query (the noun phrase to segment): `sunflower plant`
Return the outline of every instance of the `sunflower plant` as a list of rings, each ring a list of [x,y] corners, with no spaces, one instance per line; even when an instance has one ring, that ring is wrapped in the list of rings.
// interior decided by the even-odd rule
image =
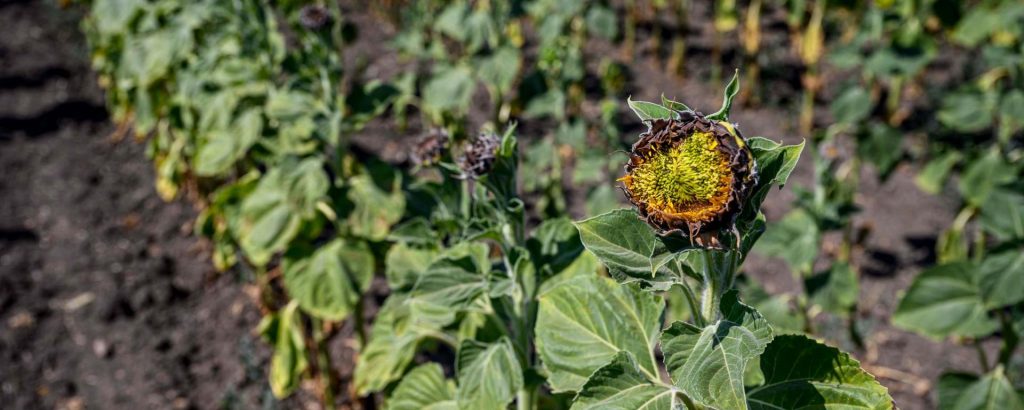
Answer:
[[[603,263],[610,277],[588,276],[559,285],[540,295],[537,329],[538,352],[552,391],[574,393],[573,408],[621,408],[754,409],[847,406],[876,409],[894,408],[887,391],[848,354],[803,336],[776,336],[771,324],[755,309],[742,303],[733,282],[748,252],[764,231],[764,217],[758,209],[773,186],[783,186],[801,154],[804,145],[783,145],[761,137],[745,138],[729,119],[730,105],[739,88],[736,75],[726,88],[723,108],[708,116],[663,97],[660,104],[630,100],[628,104],[649,127],[634,145],[620,182],[634,208],[616,210],[576,223],[583,245]],[[688,319],[662,324],[666,298],[680,292],[689,312]]]

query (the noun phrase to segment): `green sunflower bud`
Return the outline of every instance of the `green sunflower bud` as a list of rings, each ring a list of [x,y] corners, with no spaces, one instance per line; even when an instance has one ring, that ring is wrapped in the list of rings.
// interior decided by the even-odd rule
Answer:
[[[680,233],[688,235],[693,243],[706,247],[722,247],[717,235],[722,231],[735,232],[735,221],[750,196],[757,179],[753,155],[737,129],[726,121],[716,121],[691,111],[681,111],[676,119],[651,119],[650,128],[632,147],[625,169],[626,175],[619,179],[623,184],[626,196],[636,207],[641,217],[661,235]]]

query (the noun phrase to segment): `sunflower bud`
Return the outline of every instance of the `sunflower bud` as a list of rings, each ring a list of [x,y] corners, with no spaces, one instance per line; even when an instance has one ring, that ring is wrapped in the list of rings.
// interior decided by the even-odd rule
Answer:
[[[662,236],[678,232],[688,235],[694,244],[709,247],[720,247],[717,234],[723,231],[735,231],[735,221],[756,183],[756,174],[752,153],[735,127],[727,122],[710,120],[698,113],[684,111],[679,113],[679,119],[656,119],[651,121],[649,130],[632,147],[625,169],[626,175],[618,180],[624,184],[625,195],[637,208],[640,215]]]
[[[446,130],[439,128],[435,128],[418,138],[410,156],[411,161],[418,166],[428,166],[433,165],[439,162],[449,145],[449,135]]]
[[[313,30],[317,30],[326,25],[330,18],[329,12],[324,6],[318,5],[307,5],[301,8],[299,16],[299,21],[306,29]]]
[[[490,172],[494,164],[496,157],[496,153],[501,143],[501,138],[497,135],[491,132],[481,132],[477,137],[469,142],[465,148],[463,154],[458,160],[458,164],[462,171],[465,178],[476,179]]]

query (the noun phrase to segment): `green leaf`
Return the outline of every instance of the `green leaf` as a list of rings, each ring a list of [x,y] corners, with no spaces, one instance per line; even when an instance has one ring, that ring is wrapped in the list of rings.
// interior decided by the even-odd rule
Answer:
[[[977,268],[978,284],[981,291],[981,296],[985,306],[990,309],[994,309],[1015,304],[1024,300],[1024,294],[1021,290],[1021,286],[1024,282],[1024,251],[1018,248],[987,255]]]
[[[860,368],[860,363],[845,353],[802,336],[787,335],[777,337],[768,345],[760,359],[760,367],[765,379],[764,384],[753,388],[747,393],[749,408],[753,410],[849,408],[854,409],[888,410],[894,408],[892,399],[889,395],[887,389],[877,382],[874,377]]]
[[[676,322],[661,334],[661,347],[665,357],[666,368],[674,384],[695,402],[711,407],[723,409],[745,409],[744,376],[748,362],[758,357],[773,338],[771,326],[755,310],[739,302],[734,289],[723,296],[721,304],[723,319],[702,329],[684,322]]]
[[[472,71],[468,68],[461,66],[455,67],[440,67],[436,69],[434,74],[424,87],[422,97],[424,110],[436,118],[440,118],[445,112],[463,113],[468,109],[475,86]]]
[[[849,264],[842,262],[836,262],[827,270],[815,274],[804,281],[806,291],[810,297],[811,302],[828,312],[844,316],[849,314],[851,310],[857,303],[859,296],[859,285],[856,271]]]
[[[642,221],[633,209],[619,209],[575,223],[583,245],[597,256],[610,269],[618,271],[628,276],[632,276],[642,279],[653,279],[660,267],[674,255],[665,244],[644,221]]]
[[[290,296],[299,302],[301,309],[317,317],[329,320],[341,320],[348,316],[362,295],[369,287],[374,271],[375,262],[373,254],[364,242],[350,243],[337,239],[313,251],[304,247],[293,248],[286,254],[283,265],[284,282]]]
[[[596,276],[578,276],[540,295],[536,329],[536,343],[538,352],[549,375],[548,381],[554,392],[577,391],[582,387],[591,373],[603,366],[620,351],[628,351],[638,358],[640,370],[653,380],[657,380],[658,368],[653,351],[660,325],[659,319],[665,304],[661,298],[631,285],[620,285],[609,279]]]
[[[543,221],[535,230],[527,242],[527,246],[534,264],[543,271],[547,276],[561,271],[574,262],[583,251],[584,247],[580,240],[578,231],[569,218],[560,217]]]
[[[400,242],[390,248],[386,257],[386,261],[385,274],[387,278],[389,287],[394,290],[398,290],[410,288],[415,284],[421,274],[438,256],[439,252],[429,249],[421,249],[413,248],[402,242]]]
[[[942,124],[955,131],[971,133],[983,131],[991,126],[994,118],[995,102],[980,92],[972,91],[965,91],[950,94],[944,97],[937,117]]]
[[[645,122],[657,119],[674,120],[679,119],[679,114],[672,110],[663,106],[653,103],[641,101],[632,101],[631,97],[627,97],[627,104],[641,120]]]
[[[1015,134],[1024,129],[1024,92],[1019,89],[1015,89],[1007,92],[1002,99],[999,108],[999,116],[1000,126],[999,135],[1001,141],[1007,141]]]
[[[241,205],[241,222],[236,236],[248,259],[258,266],[264,266],[275,253],[283,250],[298,232],[303,218],[312,218],[315,212],[315,204],[326,195],[328,184],[321,158],[308,158],[301,162],[291,159],[285,161],[265,174],[253,192],[245,198]]]
[[[762,255],[779,258],[787,262],[791,269],[797,272],[810,272],[819,250],[820,233],[816,222],[809,213],[801,209],[795,209],[788,214],[780,221],[771,225],[754,247],[753,251]]]
[[[250,147],[258,140],[262,133],[263,121],[261,113],[258,109],[250,109],[237,118],[230,130],[220,130],[210,133],[210,140],[201,147],[196,157],[195,166],[196,173],[201,176],[213,176],[218,175],[226,171],[238,160],[245,156]]]
[[[920,173],[916,176],[915,181],[916,185],[923,191],[930,194],[935,195],[942,191],[948,176],[953,167],[962,159],[962,155],[956,151],[950,151],[937,158],[933,159],[927,163]]]
[[[1001,241],[1008,241],[1024,239],[1024,194],[1003,188],[996,188],[982,205],[981,209],[980,220],[982,227]]]
[[[298,303],[293,301],[281,310],[264,317],[258,327],[259,332],[274,348],[271,359],[269,380],[272,392],[278,398],[282,398],[291,394],[300,384],[302,374],[307,370],[306,350],[300,320],[297,313]]]
[[[1007,378],[1001,365],[979,380],[967,386],[948,409],[955,410],[1024,410],[1024,401]],[[944,404],[942,408],[948,408]]]
[[[684,402],[680,392],[674,388],[650,379],[637,364],[632,354],[626,351],[619,351],[610,362],[593,373],[580,390],[572,405],[571,410],[671,410],[684,408]]]
[[[456,390],[454,382],[445,379],[442,367],[436,363],[426,363],[415,368],[405,375],[385,403],[384,409],[389,410],[453,410],[457,408],[455,398]]]
[[[971,162],[964,171],[960,180],[959,187],[961,194],[969,204],[979,207],[983,206],[992,192],[1000,185],[1014,181],[1014,173],[1011,168],[1003,159],[997,150],[991,150],[986,155]]]
[[[488,280],[486,273],[490,266],[479,266],[471,255],[466,255],[458,258],[452,257],[442,257],[431,264],[419,277],[410,293],[411,297],[418,301],[460,311],[468,309],[485,295],[488,288]]]
[[[934,267],[921,272],[915,279],[901,300],[892,318],[892,322],[895,326],[920,333],[935,338],[940,338],[952,335],[974,337],[987,335],[998,327],[998,323],[988,317],[981,295],[981,290],[975,279],[976,265],[965,262],[957,262]]]
[[[501,93],[505,93],[510,89],[520,70],[522,63],[522,57],[518,48],[507,46],[498,49],[489,56],[481,59],[477,64],[478,75],[482,81],[495,88]]]
[[[416,316],[404,311],[410,308],[403,297],[392,294],[378,312],[367,345],[362,348],[355,367],[353,382],[357,393],[361,396],[382,390],[390,383],[401,378],[407,366],[411,363],[416,352],[416,347],[426,332],[435,328],[427,321],[417,320]]]
[[[733,99],[737,95],[740,86],[739,82],[738,69],[736,69],[732,78],[726,87],[724,93],[723,105],[718,111],[705,117],[710,120],[728,121],[728,117],[731,109]]]
[[[609,41],[613,41],[617,37],[618,33],[617,16],[610,8],[596,4],[589,8],[586,17],[587,28],[589,33]]]
[[[371,240],[378,241],[386,238],[392,226],[401,219],[405,208],[405,198],[401,190],[401,180],[396,171],[391,181],[391,186],[379,186],[369,174],[363,174],[355,176],[349,179],[348,199],[354,204],[354,209],[348,217],[348,224],[353,234]]]
[[[518,390],[523,387],[523,370],[514,349],[507,338],[503,338],[491,344],[487,344],[472,340],[463,341],[459,348],[456,361],[458,380],[457,401],[459,409],[493,409],[506,408],[513,400]]]
[[[661,96],[662,105],[672,110],[677,111],[692,111],[692,109],[683,103],[679,102],[666,98],[663,93]]]
[[[766,198],[772,187],[776,185],[781,189],[785,184],[797,163],[804,147],[805,141],[797,145],[783,145],[765,138],[753,137],[746,141],[755,159],[758,176],[758,181],[753,190],[749,201],[744,207],[738,221],[739,228],[746,234],[756,223],[761,205]]]
[[[843,92],[831,103],[830,110],[836,122],[843,123],[850,125],[856,125],[868,117],[874,107],[869,94],[863,87],[857,86],[853,86]]]
[[[857,146],[857,155],[875,165],[883,179],[887,178],[902,157],[903,153],[901,146],[902,135],[899,130],[884,123],[875,122],[868,127],[866,133],[860,136]]]
[[[938,410],[955,410],[956,401],[963,395],[965,390],[973,384],[978,382],[979,378],[977,375],[965,373],[945,373],[940,376],[937,387],[938,397]]]

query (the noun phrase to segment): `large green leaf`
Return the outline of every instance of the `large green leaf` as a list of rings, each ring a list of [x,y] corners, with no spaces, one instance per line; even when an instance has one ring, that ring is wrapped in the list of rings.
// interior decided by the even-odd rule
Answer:
[[[968,262],[956,262],[931,268],[920,273],[902,298],[892,318],[893,325],[936,338],[941,338],[949,335],[972,336],[983,336],[995,330],[999,325],[988,316],[976,278],[977,266]]]
[[[436,69],[434,74],[424,87],[423,92],[423,106],[424,110],[439,118],[445,112],[461,113],[468,109],[475,86],[471,70],[465,66],[449,67],[440,66]]]
[[[390,383],[401,378],[406,368],[413,359],[418,344],[430,329],[429,323],[423,323],[404,310],[409,309],[405,299],[399,296],[390,296],[378,312],[367,344],[361,351],[356,364],[353,381],[357,394],[362,395],[382,390]]]
[[[852,125],[857,125],[869,115],[874,107],[869,94],[867,90],[860,86],[853,86],[844,91],[831,103],[830,110],[833,116],[837,122]]]
[[[576,223],[582,242],[586,248],[595,254],[610,269],[618,271],[626,275],[644,279],[653,279],[659,268],[673,256],[663,239],[657,236],[651,228],[631,209],[620,209],[597,216]]]
[[[390,288],[394,290],[400,290],[412,287],[416,282],[421,274],[437,257],[439,252],[432,249],[421,249],[410,247],[404,242],[399,242],[387,251],[385,273]]]
[[[250,109],[237,118],[229,130],[220,130],[210,133],[210,140],[200,148],[195,161],[195,172],[201,176],[213,176],[218,175],[226,171],[239,159],[245,156],[250,147],[260,138],[263,128],[263,121],[261,113],[258,109]]]
[[[954,410],[954,406],[959,398],[964,394],[965,390],[980,379],[977,375],[966,373],[954,372],[956,373],[945,373],[940,376],[937,386],[938,400],[938,410]]]
[[[290,295],[299,302],[302,309],[318,317],[330,320],[341,320],[348,316],[359,299],[369,286],[374,272],[375,262],[373,254],[364,242],[350,243],[337,239],[313,251],[305,247],[297,247],[286,253],[283,265],[283,273],[285,285]]]
[[[661,347],[665,357],[666,368],[675,385],[697,403],[721,409],[745,409],[744,376],[748,362],[758,357],[773,338],[771,326],[753,309],[738,302],[736,291],[730,291],[723,296],[721,304],[723,319],[702,329],[683,322],[676,322],[661,334]]]
[[[458,379],[457,401],[459,409],[496,409],[505,408],[512,402],[517,392],[523,385],[523,370],[514,349],[507,338],[503,338],[491,344],[487,344],[472,340],[463,341],[459,348],[456,362]]]
[[[981,92],[971,91],[963,91],[949,94],[942,98],[942,105],[936,116],[942,124],[956,131],[970,133],[983,131],[992,125],[996,102]]]
[[[890,174],[903,155],[901,147],[902,135],[899,130],[881,122],[873,122],[860,137],[856,146],[858,156],[875,165],[883,179]]]
[[[965,387],[953,403],[949,406],[948,402],[940,403],[943,409],[960,410],[1024,410],[1024,401],[1014,387],[1006,377],[1002,366],[998,366],[994,370],[977,381]],[[954,398],[944,395],[942,397]]]
[[[680,393],[675,387],[652,380],[640,369],[631,353],[624,350],[615,355],[611,362],[594,372],[585,383],[574,400],[571,409],[576,410],[674,410],[682,408],[684,403]]]
[[[354,205],[354,209],[348,218],[348,223],[353,234],[372,240],[380,241],[386,238],[391,227],[401,219],[405,208],[405,198],[401,191],[401,182],[396,173],[391,179],[391,186],[380,187],[369,174],[363,174],[353,177],[349,181],[350,188],[348,194],[348,198]]]
[[[1024,282],[1024,251],[1018,248],[994,254],[987,255],[977,268],[978,283],[985,306],[990,309],[994,309],[1015,304],[1024,300],[1024,293],[1021,289]]]
[[[286,397],[299,386],[302,375],[308,367],[305,344],[298,312],[298,303],[293,301],[279,311],[264,317],[258,327],[259,332],[267,342],[273,346],[273,353],[271,359],[269,380],[272,392],[278,398]]]
[[[765,379],[764,384],[751,388],[747,394],[749,409],[756,410],[799,409],[860,409],[883,410],[894,409],[893,402],[886,388],[877,382],[874,377],[861,368],[859,362],[845,353],[802,336],[787,335],[777,337],[768,345],[760,359],[760,367]]]
[[[665,304],[661,298],[631,285],[620,285],[611,280],[596,276],[580,276],[559,285],[540,296],[536,330],[537,349],[549,376],[548,381],[555,392],[578,390],[593,372],[604,365],[620,351],[628,351],[637,358],[642,372],[652,379],[657,379],[658,368],[653,351],[660,325],[659,319]]]
[[[478,271],[468,256],[461,259],[442,258],[434,262],[421,274],[410,293],[411,297],[419,301],[447,307],[456,310],[466,310],[486,294],[488,286],[488,279],[486,275]]]
[[[401,381],[386,401],[384,408],[388,410],[453,410],[457,408],[455,398],[456,390],[454,382],[445,379],[443,369],[436,363],[428,363],[416,367],[403,377]]]
[[[477,69],[479,77],[487,84],[497,89],[500,93],[504,93],[508,91],[516,78],[522,65],[522,57],[518,48],[507,46],[500,48],[487,57],[481,59],[477,64]]]
[[[326,195],[329,183],[323,169],[323,159],[313,157],[300,161],[293,158],[284,161],[263,176],[254,191],[247,196],[241,205],[241,223],[237,235],[240,244],[249,259],[255,264],[260,266],[265,265],[276,252],[283,250],[298,232],[303,219],[312,218],[315,212],[316,203]]]

